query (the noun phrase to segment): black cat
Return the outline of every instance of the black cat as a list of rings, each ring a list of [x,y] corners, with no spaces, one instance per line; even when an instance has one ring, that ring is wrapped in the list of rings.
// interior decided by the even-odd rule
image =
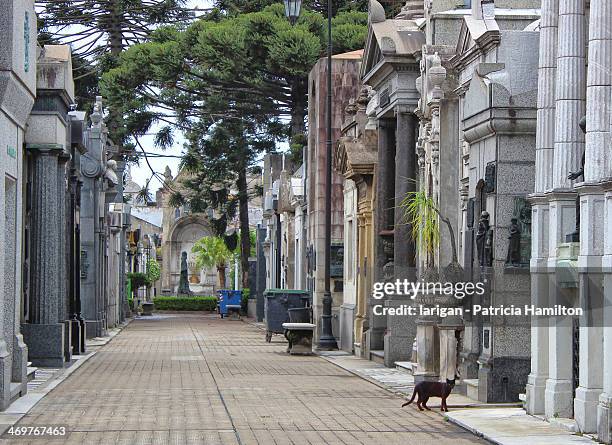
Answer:
[[[426,404],[430,397],[441,397],[441,411],[448,411],[446,400],[452,391],[455,385],[455,380],[448,380],[447,378],[446,382],[438,382],[422,381],[415,385],[414,391],[410,400],[401,406],[404,407],[412,403],[416,396],[419,395],[416,403],[418,408],[422,411],[424,409],[431,410]]]

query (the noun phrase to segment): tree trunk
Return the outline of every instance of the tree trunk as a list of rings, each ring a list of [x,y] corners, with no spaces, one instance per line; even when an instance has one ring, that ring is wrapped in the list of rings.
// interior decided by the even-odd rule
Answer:
[[[239,195],[239,212],[240,228],[241,238],[240,236],[241,251],[240,260],[242,272],[242,288],[249,288],[249,259],[251,247],[250,242],[250,233],[248,207],[248,190],[246,166],[242,166],[238,174],[237,184]]]
[[[217,270],[219,278],[220,288],[225,290],[226,286],[226,266],[224,265],[217,265]]]
[[[119,56],[123,49],[122,32],[123,18],[123,14],[119,0],[114,0],[111,5],[109,17],[108,31],[109,37],[110,51],[114,58]]]
[[[294,78],[291,84],[291,96],[293,104],[291,111],[291,133],[290,137],[292,138],[297,135],[304,134],[305,132],[305,120],[307,101],[307,80]]]

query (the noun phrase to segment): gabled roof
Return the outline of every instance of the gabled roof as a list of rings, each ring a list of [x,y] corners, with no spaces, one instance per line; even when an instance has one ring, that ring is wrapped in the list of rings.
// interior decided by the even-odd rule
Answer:
[[[370,19],[368,28],[368,32],[361,71],[361,77],[364,78],[369,73],[380,63],[386,58],[407,57],[413,57],[416,53],[420,52],[425,41],[425,36],[418,26],[415,20],[395,19],[384,19],[379,10],[383,7],[375,0],[370,0]]]
[[[460,31],[456,50],[456,54],[453,58],[453,65],[457,65],[463,62],[468,62],[473,56],[477,55],[488,47],[499,43],[501,36],[500,29],[495,18],[475,19],[472,15],[463,16],[463,20]]]

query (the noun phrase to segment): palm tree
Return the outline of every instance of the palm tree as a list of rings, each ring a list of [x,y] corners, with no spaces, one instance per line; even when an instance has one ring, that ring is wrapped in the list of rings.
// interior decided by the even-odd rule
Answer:
[[[197,241],[191,250],[195,254],[196,264],[197,268],[207,268],[216,267],[218,275],[220,286],[223,290],[226,286],[226,268],[229,261],[233,258],[233,254],[227,247],[222,238],[214,236],[206,236]]]

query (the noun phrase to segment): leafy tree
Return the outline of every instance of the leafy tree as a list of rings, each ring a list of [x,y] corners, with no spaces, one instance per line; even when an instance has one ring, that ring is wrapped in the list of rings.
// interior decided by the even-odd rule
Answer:
[[[53,38],[71,45],[74,52],[83,57],[101,57],[109,53],[116,57],[128,46],[146,41],[150,31],[160,25],[187,20],[193,16],[192,11],[185,7],[186,0],[35,0],[39,22],[39,28]]]
[[[185,7],[188,0],[35,0],[37,14],[39,34],[38,40],[40,44],[70,44],[73,55],[73,68],[77,102],[82,109],[90,112],[98,92],[98,82],[102,74],[116,65],[118,57],[123,50],[130,46],[147,41],[151,32],[160,26],[172,23],[182,24],[193,18],[193,11]],[[106,120],[113,141],[119,144],[125,143],[126,135],[119,115],[111,108],[110,113]]]
[[[172,205],[188,204],[195,213],[213,208],[217,215],[212,221],[217,234],[222,235],[238,210],[241,234],[242,286],[248,286],[248,254],[250,247],[248,209],[249,194],[248,175],[257,171],[262,154],[275,149],[278,141],[290,139],[293,149],[304,144],[305,118],[307,107],[308,75],[313,65],[326,51],[325,21],[321,14],[305,10],[295,26],[291,26],[285,16],[283,4],[278,3],[248,14],[224,14],[217,10],[183,30],[175,26],[163,27],[152,33],[150,42],[130,48],[121,55],[119,66],[102,76],[102,91],[113,109],[119,110],[126,125],[125,131],[137,140],[157,122],[164,126],[157,134],[156,143],[161,148],[172,146],[175,131],[183,131],[188,141],[181,167],[190,174],[171,198]],[[334,47],[339,52],[361,48],[365,40],[368,14],[346,10],[333,18]]]
[[[221,288],[226,288],[226,267],[233,257],[233,253],[228,249],[225,243],[220,237],[214,236],[208,236],[202,238],[196,242],[192,249],[196,259],[196,267],[209,269],[207,268],[216,267]]]

